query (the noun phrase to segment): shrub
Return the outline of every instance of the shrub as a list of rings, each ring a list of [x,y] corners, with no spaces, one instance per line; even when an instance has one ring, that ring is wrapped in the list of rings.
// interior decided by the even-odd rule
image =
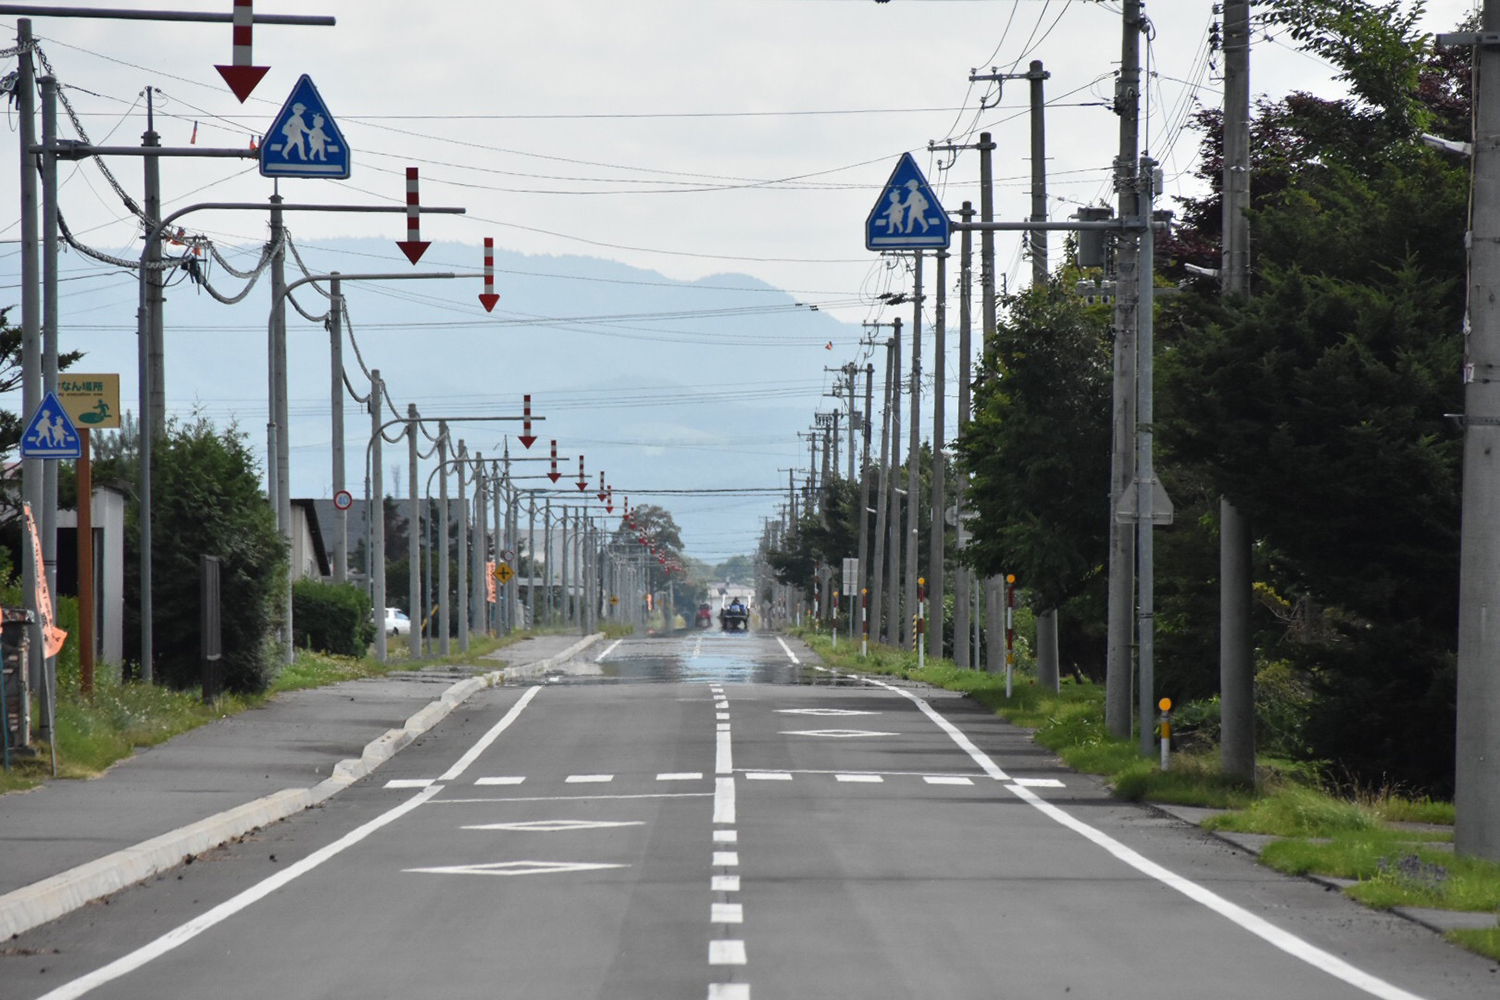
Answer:
[[[374,638],[375,627],[367,594],[360,588],[352,584],[329,583],[316,580],[299,580],[293,586],[293,606],[294,640],[298,647],[347,656],[362,657]]]

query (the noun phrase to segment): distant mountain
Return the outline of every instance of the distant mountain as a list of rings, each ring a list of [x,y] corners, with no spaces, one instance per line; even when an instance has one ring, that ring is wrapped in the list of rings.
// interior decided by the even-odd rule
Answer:
[[[515,440],[519,423],[454,423],[450,432],[487,458],[499,456],[509,435],[511,457],[547,457],[549,440],[557,438],[566,476],[575,480],[581,450],[592,493],[602,468],[620,501],[656,503],[674,513],[688,552],[712,564],[754,548],[762,517],[772,516],[780,498],[729,494],[681,495],[669,491],[786,487],[786,468],[807,466],[807,447],[794,436],[810,424],[812,410],[835,405],[821,394],[831,380],[822,368],[846,358],[860,331],[744,274],[724,274],[689,283],[605,260],[575,256],[530,256],[497,249],[495,286],[502,299],[490,315],[478,303],[481,280],[345,281],[344,290],[358,355],[345,345],[345,368],[356,392],[369,391],[360,361],[380,370],[401,416],[413,402],[424,417],[520,414],[523,394],[532,394],[538,442],[528,454]],[[198,412],[220,423],[236,421],[263,453],[266,427],[268,285],[266,278],[239,304],[223,305],[179,274],[168,291],[166,313],[168,411],[182,419]],[[76,370],[121,373],[124,409],[136,411],[135,278],[69,252],[61,263],[61,346],[88,352]],[[331,495],[329,339],[323,328],[287,310],[293,494],[321,498]],[[312,272],[399,273],[482,270],[480,247],[437,242],[414,269],[389,240],[333,239],[298,245],[302,260]],[[362,495],[369,415],[345,394],[348,488]],[[405,444],[384,446],[387,493],[406,495]],[[244,282],[209,262],[207,279],[223,293],[237,293]],[[327,300],[305,285],[293,297],[310,314],[324,314]],[[17,255],[4,258],[4,287],[19,301]],[[515,470],[545,488],[546,461],[529,461]],[[255,248],[220,248],[241,269],[253,260]],[[294,260],[287,261],[288,282],[303,276]],[[434,460],[420,462],[422,490]]]

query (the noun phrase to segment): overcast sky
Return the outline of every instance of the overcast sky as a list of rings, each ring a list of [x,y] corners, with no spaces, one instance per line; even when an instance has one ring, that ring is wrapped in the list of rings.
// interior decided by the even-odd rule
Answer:
[[[592,254],[687,280],[732,271],[756,276],[851,324],[890,316],[872,298],[908,280],[863,248],[863,225],[900,153],[911,150],[949,210],[978,197],[976,155],[963,154],[949,170],[927,151],[928,141],[973,142],[981,130],[994,133],[998,217],[1019,219],[1029,211],[1027,83],[969,83],[970,71],[1023,72],[1037,58],[1052,76],[1046,83],[1050,215],[1065,218],[1081,205],[1108,203],[1118,120],[1109,108],[1120,51],[1119,4],[1066,0],[601,0],[256,0],[256,13],[333,14],[337,27],[257,26],[252,61],[271,70],[242,106],[212,68],[231,59],[230,26],[34,17],[34,30],[92,141],[135,145],[144,129],[144,87],[153,86],[163,144],[208,146],[243,147],[266,132],[300,74],[310,74],[353,153],[350,180],[283,180],[287,200],[401,204],[406,166],[420,167],[422,204],[465,206],[466,217],[425,217],[421,237],[475,244],[491,236],[499,246],[528,254]],[[1192,192],[1198,135],[1184,128],[1195,110],[1221,104],[1221,58],[1208,50],[1216,6],[1206,0],[1148,2],[1146,147],[1165,166],[1167,196]],[[62,207],[73,230],[94,246],[138,250],[138,230],[93,164],[63,165]],[[165,161],[162,188],[169,209],[204,200],[264,202],[271,189],[250,160]],[[1330,66],[1294,48],[1289,37],[1256,31],[1252,55],[1252,92],[1280,96],[1295,88],[1337,97]],[[134,308],[134,286],[69,256],[62,265],[72,314]],[[289,223],[304,244],[336,235],[404,237],[401,216],[304,215]],[[261,215],[197,213],[191,225],[225,243],[259,244],[266,234]],[[230,11],[231,0],[99,0],[98,7]],[[15,240],[19,210],[13,168],[0,188],[0,240]],[[1475,5],[1465,0],[1433,0],[1427,29],[1448,31]],[[1015,237],[998,240],[1000,267],[1010,284],[1027,280]],[[134,194],[139,191],[139,161],[115,160],[114,168]],[[15,17],[0,16],[0,30],[13,38]],[[407,266],[392,242],[390,266]],[[15,151],[13,109],[7,150]]]

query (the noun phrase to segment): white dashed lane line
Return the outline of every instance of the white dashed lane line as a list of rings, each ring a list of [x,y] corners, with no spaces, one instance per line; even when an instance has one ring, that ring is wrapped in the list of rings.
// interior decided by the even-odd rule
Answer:
[[[739,867],[739,851],[719,849],[727,845],[738,845],[736,793],[728,705],[722,687],[714,686],[716,717],[716,740],[715,781],[711,865],[714,871],[711,877],[711,891],[725,895],[740,891],[740,877],[727,871]],[[711,969],[722,966],[739,967],[747,964],[744,940],[713,937],[724,932],[727,926],[744,924],[743,904],[720,898],[711,903],[710,920],[709,965]],[[715,982],[708,985],[707,1000],[750,1000],[750,985],[743,982],[730,983]]]

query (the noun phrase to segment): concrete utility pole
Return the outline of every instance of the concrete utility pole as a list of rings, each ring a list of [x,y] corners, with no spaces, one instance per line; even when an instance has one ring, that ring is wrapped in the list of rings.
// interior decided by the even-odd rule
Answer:
[[[44,395],[57,391],[59,365],[58,241],[59,219],[56,176],[57,86],[55,78],[44,76],[38,81],[42,99],[42,122],[44,154],[42,158],[42,321],[42,387]],[[42,546],[45,577],[50,594],[57,600],[57,526],[58,462],[48,461],[43,463],[43,506],[37,514]],[[46,711],[42,720],[43,734],[50,740],[54,738],[53,725],[56,709],[56,657],[44,660],[43,669]],[[87,446],[88,438],[80,439]]]
[[[929,566],[927,576],[927,594],[930,611],[927,643],[929,655],[935,660],[942,659],[945,610],[944,570],[945,558],[945,468],[944,447],[946,435],[945,404],[946,347],[945,343],[947,262],[949,255],[945,249],[936,253],[936,281],[933,412],[930,528],[929,537]]]
[[[1106,726],[1113,737],[1128,738],[1131,733],[1131,637],[1135,560],[1131,525],[1117,516],[1120,500],[1133,480],[1135,437],[1135,338],[1137,310],[1138,234],[1126,228],[1119,233],[1116,274],[1111,481],[1110,503],[1108,512],[1110,531],[1106,668]],[[1114,166],[1119,218],[1125,220],[1137,212],[1136,172],[1137,168],[1140,70],[1139,46],[1144,24],[1140,0],[1123,0],[1121,66],[1116,88],[1116,111],[1120,116],[1119,147]]]
[[[329,318],[327,326],[330,337],[330,379],[332,466],[332,487],[335,497],[346,488],[346,474],[342,340],[342,324],[343,302],[338,272],[331,275]],[[333,580],[340,584],[347,582],[348,566],[348,510],[335,508],[335,516]]]
[[[408,578],[409,650],[412,661],[420,658],[422,630],[419,625],[425,616],[420,587],[420,501],[418,479],[419,450],[417,436],[419,428],[419,418],[415,404],[408,404],[407,446],[408,456]]]
[[[150,340],[148,351],[151,380],[151,406],[152,420],[149,431],[158,442],[165,437],[164,297],[164,274],[161,268],[161,244],[159,239],[151,241],[147,248],[147,327]],[[161,218],[160,174],[160,155],[152,151],[160,148],[160,138],[154,127],[154,88],[148,85],[145,89],[147,108],[147,128],[142,137],[142,147],[148,151],[143,157],[145,212],[147,226],[158,224]]]
[[[36,90],[30,19],[21,19],[17,27],[18,65],[14,93],[20,142],[20,200],[22,371],[22,426],[29,424],[42,400],[42,357],[39,224],[38,219],[37,173],[30,147],[35,144]],[[22,718],[20,745],[24,747],[30,734],[31,708],[29,692],[44,691],[43,640],[38,624],[32,633],[20,711]],[[23,497],[36,513],[42,509],[44,496],[44,460],[27,458],[22,460]],[[30,545],[22,544],[25,608],[36,616],[36,582],[46,569],[35,564]],[[45,734],[45,712],[41,723]]]
[[[440,422],[438,448],[439,467],[438,556],[438,579],[436,600],[438,605],[438,647],[440,655],[445,657],[450,654],[450,604],[449,597],[450,563],[449,546],[450,528],[449,524],[450,516],[448,492],[448,454],[449,436],[446,422]]]
[[[1478,81],[1473,140],[1473,203],[1469,302],[1471,330],[1465,350],[1464,449],[1458,627],[1455,850],[1463,854],[1500,862],[1500,787],[1495,778],[1500,759],[1500,652],[1493,612],[1500,604],[1500,381],[1493,376],[1500,367],[1500,310],[1494,298],[1500,281],[1500,154],[1492,138],[1500,133],[1500,28],[1500,0],[1485,0],[1479,35],[1449,37],[1450,44],[1473,44]]]
[[[959,382],[957,423],[959,438],[965,437],[970,419],[971,356],[972,231],[966,228],[961,231],[960,262]],[[978,667],[977,658],[971,662],[970,653],[973,621],[970,606],[973,578],[972,570],[961,564],[956,571],[955,600],[954,659],[958,668]],[[967,535],[964,519],[966,476],[957,475],[954,484],[954,506],[957,514],[955,530],[960,552],[965,546]],[[964,201],[960,213],[961,221],[966,224],[973,220],[974,212],[971,202]]]
[[[868,613],[867,597],[871,579],[869,558],[870,488],[870,456],[874,366],[868,362],[865,369],[865,395],[862,425],[862,446],[859,467],[859,530],[857,556],[859,563],[858,578],[854,585],[857,609],[863,605]]]
[[[901,619],[901,637],[903,648],[908,648],[915,634],[912,618],[918,608],[918,580],[920,505],[920,426],[921,342],[923,291],[923,253],[917,250],[914,254],[914,279],[910,419],[907,467],[905,554],[904,560],[905,580],[905,612]]]
[[[876,503],[874,552],[869,571],[871,598],[869,604],[871,631],[878,643],[882,634],[882,615],[885,609],[887,540],[889,519],[890,443],[890,423],[892,408],[892,391],[894,379],[894,337],[886,341],[886,369],[883,397],[882,422]],[[898,328],[901,321],[898,316],[892,325]]]
[[[1252,534],[1248,518],[1226,497],[1220,497],[1220,621],[1221,773],[1248,782],[1255,781],[1255,745],[1254,658],[1251,619],[1253,603]],[[1223,127],[1222,290],[1224,297],[1250,296],[1250,235],[1248,213],[1250,207],[1249,74],[1250,31],[1249,0],[1225,0],[1224,9],[1225,90]]]
[[[997,301],[994,232],[986,227],[981,234],[981,284],[983,316],[982,321],[983,339],[980,353],[993,346],[997,333]],[[1001,669],[1004,640],[1004,616],[995,612],[1004,584],[1002,575],[994,575],[984,581],[985,590],[987,659],[991,673]],[[980,221],[985,224],[994,222],[994,208],[991,154],[996,147],[989,133],[982,133],[978,147],[980,159],[981,191]]]
[[[897,472],[900,467],[901,365],[901,331],[898,317],[893,336],[893,351],[894,361],[892,381],[891,430],[891,447],[889,489],[890,493],[888,515],[889,543],[887,547],[886,588],[886,616],[884,640],[888,645],[899,646],[901,641],[901,619],[900,592],[901,582],[902,510]]]
[[[369,566],[373,611],[378,626],[375,645],[377,661],[384,662],[387,657],[387,638],[384,626],[386,591],[384,549],[385,535],[383,493],[381,413],[379,408],[382,386],[379,369],[371,369],[369,407],[371,423],[371,452],[369,460],[369,491],[367,495],[367,516],[369,520],[369,540],[367,562]]]

